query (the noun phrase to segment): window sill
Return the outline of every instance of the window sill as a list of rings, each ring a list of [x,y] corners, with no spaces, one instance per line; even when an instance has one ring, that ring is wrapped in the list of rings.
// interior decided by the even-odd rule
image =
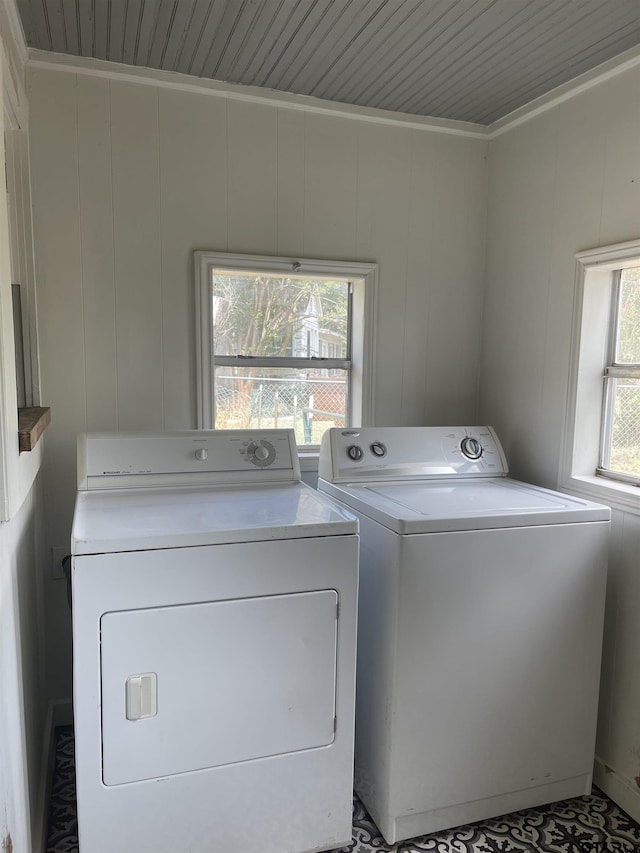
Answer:
[[[49,424],[51,419],[49,407],[30,407],[18,409],[18,416],[19,453],[32,451],[46,428]]]
[[[319,456],[319,451],[304,451],[299,448],[298,454],[299,458],[300,468],[301,472],[318,472]]]
[[[593,475],[595,476],[571,476],[560,487],[565,490],[587,499],[607,504],[613,509],[640,515],[640,487]]]

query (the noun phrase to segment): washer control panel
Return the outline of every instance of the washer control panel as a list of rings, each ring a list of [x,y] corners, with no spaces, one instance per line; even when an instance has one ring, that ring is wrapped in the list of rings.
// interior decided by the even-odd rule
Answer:
[[[233,483],[301,480],[296,441],[293,429],[272,429],[268,430],[198,430],[167,433],[91,433],[80,436],[78,443],[78,487],[82,489],[137,488],[149,486],[198,485]]]
[[[323,437],[320,456],[319,475],[322,479],[332,482],[369,479],[400,479],[505,476],[508,472],[505,456],[497,436],[491,427],[415,427],[331,429]]]

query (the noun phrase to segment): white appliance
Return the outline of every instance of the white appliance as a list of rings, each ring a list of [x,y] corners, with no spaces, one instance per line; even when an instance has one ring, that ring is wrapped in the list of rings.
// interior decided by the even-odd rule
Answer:
[[[509,479],[501,445],[490,427],[333,429],[324,436],[321,452],[319,488],[359,516],[361,542],[356,724],[355,788],[389,843],[591,791],[604,605],[609,508]]]
[[[79,487],[72,536],[74,702],[79,843],[82,853],[213,851],[220,853],[298,853],[340,847],[351,840],[358,539],[356,518],[301,482],[294,434],[289,429],[159,434],[90,434],[79,438]]]

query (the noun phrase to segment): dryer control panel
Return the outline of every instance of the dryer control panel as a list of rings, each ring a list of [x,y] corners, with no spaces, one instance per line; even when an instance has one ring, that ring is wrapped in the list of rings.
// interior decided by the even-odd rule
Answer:
[[[269,430],[196,430],[161,433],[88,433],[78,437],[78,486],[80,490],[198,485],[232,484],[300,481],[300,472],[296,441],[293,430],[273,429]]]
[[[367,479],[384,480],[466,477],[494,477],[507,475],[508,467],[501,445],[493,429],[488,426],[460,427],[410,427],[331,429],[323,436],[318,477],[329,482],[351,482]]]

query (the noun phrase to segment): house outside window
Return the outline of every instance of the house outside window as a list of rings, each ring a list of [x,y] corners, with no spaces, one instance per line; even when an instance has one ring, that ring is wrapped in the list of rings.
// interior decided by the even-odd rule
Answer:
[[[567,487],[624,508],[640,511],[640,343],[640,240],[595,249],[577,254],[576,293],[572,342],[572,361],[562,483]]]
[[[376,265],[195,252],[197,301],[198,427],[203,428],[233,429],[294,428],[298,445],[317,450],[324,431],[331,427],[352,427],[372,422],[372,344]]]

